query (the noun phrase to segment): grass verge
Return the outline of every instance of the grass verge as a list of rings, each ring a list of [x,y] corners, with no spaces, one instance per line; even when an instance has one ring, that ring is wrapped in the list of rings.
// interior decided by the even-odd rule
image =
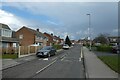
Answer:
[[[2,59],[15,59],[19,56],[16,54],[3,54],[2,57]]]
[[[106,64],[113,70],[118,73],[120,73],[120,70],[117,68],[120,67],[120,64],[118,67],[118,56],[116,55],[114,56],[98,56],[98,58],[99,58]]]

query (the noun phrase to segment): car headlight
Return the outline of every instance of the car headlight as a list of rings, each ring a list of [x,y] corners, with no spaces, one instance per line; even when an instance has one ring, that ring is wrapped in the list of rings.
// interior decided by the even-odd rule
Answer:
[[[47,55],[48,53],[49,52],[44,52],[44,55]]]

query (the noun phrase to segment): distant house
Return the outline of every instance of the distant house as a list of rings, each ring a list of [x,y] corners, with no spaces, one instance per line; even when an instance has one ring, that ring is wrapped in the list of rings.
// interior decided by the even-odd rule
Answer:
[[[13,48],[17,47],[19,44],[18,45],[19,39],[15,38],[15,31],[12,31],[8,25],[0,23],[0,47],[3,49],[10,49],[8,50],[3,50],[4,53],[11,53],[13,50]]]
[[[49,34],[45,32],[44,35],[48,38],[47,45],[48,46],[52,46],[54,44],[53,39],[53,35],[51,34]]]
[[[45,35],[38,30],[40,29],[35,30],[24,26],[16,32],[16,35],[18,39],[20,39],[19,43],[21,47],[22,46],[27,46],[35,44],[41,46],[46,46],[48,38],[47,40],[47,37],[43,36]]]
[[[64,43],[64,39],[60,39],[60,40],[61,43],[59,44],[63,45]]]
[[[60,44],[61,42],[61,41],[60,37],[54,36],[53,37],[55,44]]]
[[[114,43],[118,44],[119,40],[120,42],[120,37],[119,37],[113,36],[115,37],[108,37],[109,44],[110,43]]]
[[[52,34],[44,33],[45,36],[49,38],[48,39],[47,45],[50,46],[56,44],[54,45],[59,44],[63,44],[64,43],[64,39],[60,39],[62,38],[56,36]]]

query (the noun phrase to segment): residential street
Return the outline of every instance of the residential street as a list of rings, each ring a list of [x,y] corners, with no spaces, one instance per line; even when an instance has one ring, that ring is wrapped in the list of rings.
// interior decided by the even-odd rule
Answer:
[[[37,56],[34,60],[26,62],[26,63],[21,64],[14,67],[13,67],[3,70],[3,78],[85,78],[84,71],[83,62],[81,58],[80,44],[79,46],[78,44],[74,46],[68,50],[63,50],[59,52],[54,56],[52,56],[49,58],[37,58]]]

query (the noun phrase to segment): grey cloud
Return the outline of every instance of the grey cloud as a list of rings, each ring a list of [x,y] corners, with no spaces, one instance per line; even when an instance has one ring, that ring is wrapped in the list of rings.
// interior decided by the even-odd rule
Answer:
[[[48,29],[48,30],[52,32],[52,31],[56,34],[61,35],[63,38],[66,33],[71,35],[71,37],[76,39],[81,38],[85,36],[87,36],[88,22],[88,16],[85,14],[90,13],[91,15],[91,24],[92,32],[94,33],[91,33],[94,37],[100,33],[109,33],[114,30],[113,29],[117,28],[118,24],[117,22],[118,14],[117,9],[118,7],[117,2],[113,2],[111,3],[107,2],[95,3],[85,3],[81,2],[79,3],[73,2],[69,2],[63,3],[65,2],[57,3],[58,2],[48,3],[50,2],[45,3],[39,2],[41,3],[29,3],[25,2],[27,3],[15,3],[14,7],[17,7],[19,9],[25,9],[29,11],[31,13],[39,15],[40,14],[45,15],[51,18],[53,18],[57,20],[63,24],[57,25],[53,25],[55,24],[50,25],[41,23],[39,22],[40,23],[35,22],[33,26],[37,25],[41,27],[39,28],[43,28],[43,30]],[[82,33],[76,34],[76,32],[80,32]],[[20,6],[21,5],[23,6]]]

